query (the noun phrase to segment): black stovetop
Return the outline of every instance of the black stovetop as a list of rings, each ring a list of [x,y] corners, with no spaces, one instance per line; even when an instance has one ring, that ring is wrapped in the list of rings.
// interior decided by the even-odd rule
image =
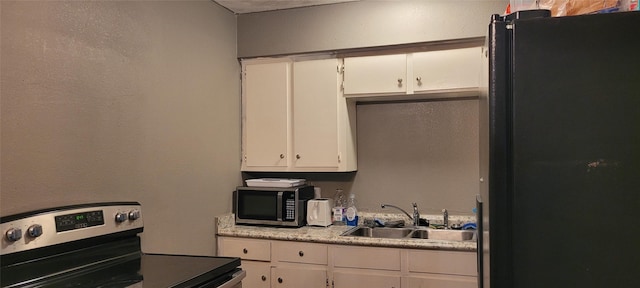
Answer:
[[[199,287],[204,283],[225,283],[240,266],[240,258],[153,254],[147,254],[136,251],[127,251],[128,244],[132,247],[139,243],[139,237],[134,239],[127,239],[119,241],[118,245],[111,244],[106,247],[101,247],[99,251],[110,251],[107,258],[104,253],[98,253],[95,247],[88,250],[81,249],[73,253],[66,253],[35,260],[31,260],[10,264],[3,262],[1,280],[2,287],[154,287]],[[218,286],[207,284],[212,287]]]

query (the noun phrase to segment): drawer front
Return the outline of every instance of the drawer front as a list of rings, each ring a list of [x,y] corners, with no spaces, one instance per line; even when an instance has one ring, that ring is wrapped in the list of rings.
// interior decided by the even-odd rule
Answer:
[[[306,267],[299,266],[301,267],[274,267],[271,269],[272,277],[272,283],[271,287],[276,288],[326,288],[328,284],[327,272],[326,268]]]
[[[400,271],[401,263],[400,249],[386,248],[352,247],[354,246],[340,246],[338,247],[333,247],[332,252],[335,267],[353,268],[374,269],[397,271]]]
[[[305,243],[295,242],[274,242],[274,258],[277,258],[277,261],[299,263],[314,264],[327,265],[328,252],[328,246],[325,244]]]
[[[240,239],[220,237],[218,240],[220,249],[219,255],[229,257],[238,257],[249,260],[270,261],[271,259],[271,246],[269,241],[248,239]]]
[[[410,288],[440,287],[453,288],[477,288],[478,286],[476,277],[465,276],[443,275],[438,275],[433,274],[429,275],[416,277],[409,277],[403,278],[403,287]]]
[[[338,288],[362,287],[371,288],[401,288],[401,275],[382,275],[375,273],[363,272],[367,270],[361,270],[364,271],[360,273],[354,272],[337,271],[333,273],[333,287]]]
[[[475,252],[445,251],[409,251],[409,272],[420,272],[444,274],[458,275],[473,276],[477,276],[477,261]]]

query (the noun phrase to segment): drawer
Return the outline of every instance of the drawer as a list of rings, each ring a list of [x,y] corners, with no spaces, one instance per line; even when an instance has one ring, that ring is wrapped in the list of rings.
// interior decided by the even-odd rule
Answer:
[[[333,272],[333,279],[334,287],[356,287],[379,288],[401,288],[401,277],[399,272],[391,272],[398,275],[387,275],[382,273],[378,270],[369,270],[347,271],[340,271],[338,270]],[[430,287],[429,285],[424,287]]]
[[[274,254],[277,261],[286,262],[327,265],[328,252],[328,245],[324,244],[293,242],[277,241],[273,242]]]
[[[385,270],[400,271],[401,263],[400,249],[388,248],[352,247],[354,246],[339,246],[331,248],[335,267],[352,268],[376,269]]]
[[[327,269],[316,266],[310,267],[303,267],[306,265],[297,265],[298,267],[291,266],[279,267],[273,267],[271,270],[271,287],[276,288],[327,288],[328,284]],[[245,286],[248,288],[253,288],[249,286]]]
[[[408,262],[409,272],[419,272],[434,273],[456,275],[477,276],[477,261],[475,252],[447,251],[420,251],[416,250],[408,252]]]
[[[238,257],[249,260],[270,261],[271,259],[271,245],[269,241],[265,240],[241,239],[222,237],[218,237],[218,242],[220,250],[220,256],[233,257]]]
[[[403,287],[411,288],[434,287],[459,288],[478,288],[477,277],[469,276],[446,275],[434,274],[424,274],[424,276],[410,277],[403,278]]]

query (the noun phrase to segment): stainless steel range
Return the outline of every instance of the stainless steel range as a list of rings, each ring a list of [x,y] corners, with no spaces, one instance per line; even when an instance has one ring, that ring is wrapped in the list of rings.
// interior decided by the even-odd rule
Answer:
[[[151,254],[142,253],[138,234],[143,231],[143,216],[141,206],[138,202],[109,202],[59,207],[29,212],[0,218],[0,230],[3,234],[0,258],[1,268],[0,279],[2,287],[171,287],[179,288],[190,287],[207,287],[234,288],[241,287],[241,281],[246,273],[239,268],[241,262],[238,258]]]

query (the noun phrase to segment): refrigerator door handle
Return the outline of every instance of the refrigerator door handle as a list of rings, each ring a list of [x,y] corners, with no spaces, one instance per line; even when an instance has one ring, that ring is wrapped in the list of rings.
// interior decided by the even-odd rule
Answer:
[[[484,288],[484,274],[483,263],[484,259],[483,254],[483,237],[484,233],[483,228],[483,203],[481,195],[476,195],[476,233],[478,234],[476,238],[477,240],[477,279],[478,283],[477,288]]]

